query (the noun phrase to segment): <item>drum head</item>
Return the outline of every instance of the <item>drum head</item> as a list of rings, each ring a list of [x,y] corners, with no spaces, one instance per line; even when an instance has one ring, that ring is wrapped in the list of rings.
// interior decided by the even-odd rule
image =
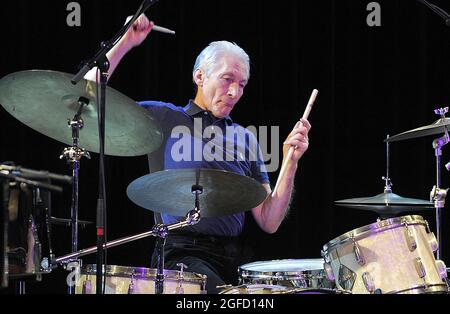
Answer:
[[[291,290],[287,287],[277,285],[257,284],[251,284],[249,285],[243,285],[232,287],[227,287],[218,294],[289,294]]]
[[[256,262],[243,265],[239,268],[244,271],[255,273],[274,274],[282,272],[285,274],[296,274],[307,271],[314,270],[322,270],[324,262],[322,258],[316,258],[314,259],[295,259],[277,260]]]

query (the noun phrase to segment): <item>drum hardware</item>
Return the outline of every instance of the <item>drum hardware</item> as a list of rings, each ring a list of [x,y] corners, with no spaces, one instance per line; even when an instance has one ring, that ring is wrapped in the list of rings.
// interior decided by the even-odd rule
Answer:
[[[203,216],[212,217],[210,216],[226,215],[239,212],[237,205],[241,205],[239,211],[256,207],[268,196],[261,184],[250,178],[225,171],[210,169],[181,169],[179,170],[167,170],[150,174],[133,181],[127,188],[127,193],[130,199],[142,207],[156,211],[168,212],[180,216],[187,211],[181,206],[189,206],[194,194],[194,209],[187,213],[184,220],[168,225],[161,224],[155,225],[151,231],[111,241],[104,244],[103,248],[106,249],[151,236],[157,237],[158,266],[155,279],[155,293],[163,293],[164,275],[164,248],[165,240],[170,231],[197,224]],[[55,259],[55,264],[60,264],[96,252],[97,247],[91,247]],[[242,190],[251,191],[250,195],[242,195]],[[178,187],[174,196],[173,185]],[[162,200],[166,197],[166,202]]]
[[[88,279],[86,280],[84,280],[83,283],[82,290],[82,294],[91,294],[92,292],[92,284],[90,280]]]
[[[432,144],[436,159],[436,184],[430,193],[430,202],[432,202],[436,213],[436,233],[438,245],[437,255],[437,259],[441,259],[442,255],[442,229],[441,212],[445,205],[445,200],[447,195],[448,189],[443,189],[441,186],[441,164],[442,148],[450,142],[450,138],[448,130],[450,123],[450,119],[445,117],[450,108],[446,107],[447,108],[441,108],[434,110],[434,113],[441,118],[431,125],[422,127],[398,134],[386,140],[387,143],[392,142],[428,136],[433,135],[444,134],[444,135],[434,140]]]
[[[242,285],[269,285],[283,286],[289,288],[334,288],[334,280],[329,280],[324,270],[324,259],[287,259],[285,260],[259,261],[242,265],[238,268],[239,278],[239,284]],[[219,287],[222,288],[229,288],[227,287]]]
[[[184,294],[184,289],[182,286],[182,285],[184,278],[184,274],[183,276],[184,269],[187,269],[188,267],[188,266],[182,263],[177,263],[177,266],[180,267],[180,270],[178,278],[178,286],[176,290],[176,294]]]
[[[342,264],[339,267],[338,278],[338,282],[337,282],[342,289],[346,291],[352,291],[357,277],[356,273],[346,266]]]
[[[386,176],[381,178],[385,183],[384,192],[373,197],[354,198],[335,201],[336,206],[361,210],[372,211],[378,214],[381,219],[387,219],[395,217],[395,216],[404,212],[421,211],[434,208],[433,203],[430,201],[418,199],[402,197],[392,192],[392,181],[389,174],[390,170],[390,149],[389,145],[393,138],[388,135],[386,140]]]
[[[79,176],[80,162],[83,157],[91,159],[89,152],[79,146],[80,132],[84,126],[84,122],[82,118],[83,108],[89,106],[89,99],[81,96],[78,100],[78,109],[72,120],[68,120],[68,125],[71,129],[72,133],[72,146],[64,149],[63,153],[60,157],[60,159],[66,158],[67,163],[71,165],[73,182],[72,187],[71,214],[71,246],[72,252],[76,252],[78,249],[78,225],[79,227],[78,217],[79,207],[78,209],[79,191]],[[69,286],[68,294],[75,294],[74,286]],[[68,270],[71,271],[75,271],[75,267]]]
[[[374,281],[372,277],[369,272],[364,272],[362,275],[362,279],[367,290],[371,294],[375,292],[375,286]]]
[[[412,229],[408,227],[408,225],[407,221],[403,221],[403,224],[405,228],[405,237],[410,251],[412,252],[416,250],[417,248],[417,242],[413,234]],[[427,232],[429,229],[428,228],[427,226]]]
[[[50,192],[61,192],[62,188],[50,183],[49,177],[55,175],[44,172],[12,166],[13,165],[0,164],[0,178],[2,189],[0,206],[2,218],[1,239],[1,287],[7,287],[9,279],[16,280],[17,292],[21,294],[25,292],[25,279],[42,281],[42,275],[48,273],[48,260],[54,259],[51,240],[50,213]],[[38,179],[46,179],[45,182],[27,179],[31,177]],[[45,197],[41,190],[46,190]],[[44,253],[49,255],[43,257]]]
[[[224,289],[218,293],[221,294],[288,294],[293,290],[288,287],[279,285],[261,284],[246,284],[240,285],[235,287],[230,285],[226,285],[218,287],[220,289]]]
[[[365,260],[362,254],[361,250],[359,246],[355,241],[353,235],[351,236],[351,240],[353,243],[353,250],[355,257],[355,258],[359,265],[363,266],[364,264],[365,266]]]
[[[11,161],[7,163],[0,163],[0,171],[6,171],[12,174],[22,178],[33,180],[40,180],[40,179],[44,180],[57,181],[68,184],[72,184],[72,177],[64,175],[57,174],[42,170],[35,170],[26,168],[19,166],[14,165]]]
[[[418,274],[420,278],[424,278],[426,275],[426,271],[421,258],[419,257],[417,257],[414,261],[416,268]]]
[[[104,265],[103,270],[105,281],[105,294],[155,294],[156,269],[152,269],[141,267],[134,267],[110,265]],[[180,285],[185,294],[200,294],[205,293],[204,288],[206,284],[206,276],[195,273],[191,273],[184,271],[182,276],[184,280],[180,281],[180,271],[176,270],[164,270],[165,279],[164,288],[165,293],[172,294],[176,294],[179,289]],[[76,283],[76,294],[96,294],[95,286],[91,282],[96,280],[96,264],[90,265],[89,264],[82,267],[79,278]]]
[[[97,294],[104,293],[100,288],[102,285],[102,271],[101,267],[104,263],[104,257],[103,246],[106,240],[105,234],[106,214],[106,184],[104,164],[105,151],[106,115],[106,94],[110,64],[106,54],[113,48],[127,31],[139,17],[142,14],[158,0],[144,0],[137,11],[133,16],[114,36],[111,40],[101,42],[100,49],[92,58],[82,63],[83,65],[79,71],[71,79],[71,83],[75,85],[79,83],[92,68],[97,67],[96,78],[99,73],[100,96],[99,94],[98,121],[99,161],[99,184],[98,191],[96,223],[97,247],[97,273],[96,280]],[[72,228],[79,228],[75,220],[72,220]],[[151,153],[146,151],[145,154]]]
[[[444,128],[445,135],[433,141],[433,147],[435,151],[436,161],[436,186],[434,186],[430,194],[430,200],[434,202],[436,210],[436,218],[437,240],[438,242],[437,259],[441,259],[442,253],[442,231],[441,212],[445,205],[445,199],[447,195],[448,189],[441,189],[441,165],[442,147],[449,143],[450,139],[447,125]],[[442,108],[435,110],[435,114],[440,115],[442,120],[446,120],[445,114],[448,113],[449,107],[445,108]]]
[[[283,294],[281,295],[290,294],[350,294],[345,291],[332,289],[328,288],[293,288],[279,285],[259,284],[243,284],[245,285],[236,286],[226,285],[218,287],[218,288],[223,290],[218,293],[221,294]]]
[[[76,85],[71,84],[72,74],[51,71],[33,70],[9,74],[0,80],[0,103],[10,114],[26,125],[43,134],[56,140],[71,146],[65,149],[60,158],[65,158],[72,166],[72,174],[73,180],[71,214],[72,242],[72,251],[76,252],[78,248],[78,175],[80,158],[89,156],[89,152],[100,152],[99,127],[98,119],[99,111],[97,104],[97,93],[99,89],[96,83],[84,80]],[[156,150],[162,144],[162,133],[160,127],[148,111],[138,106],[136,102],[109,87],[101,88],[102,94],[108,93],[108,112],[104,117],[106,121],[106,145],[104,153],[108,155],[119,156],[140,156]],[[67,121],[68,117],[74,117],[68,122],[72,132],[67,132],[67,126],[61,121]],[[79,137],[81,128],[83,132],[83,138],[81,143]],[[99,201],[97,206],[101,206],[103,202]],[[73,294],[73,289],[68,291]],[[79,147],[82,142],[83,148]],[[101,171],[104,166],[100,165]],[[103,200],[104,196],[98,199]]]
[[[70,219],[66,219],[54,217],[52,216],[50,219],[51,224],[55,225],[59,225],[69,227],[71,227],[72,223],[72,220]],[[78,223],[80,227],[84,228],[88,226],[93,224],[94,223],[90,221],[78,220]]]
[[[128,237],[117,239],[104,244],[103,248],[107,249],[130,242],[148,237],[153,236],[164,241],[167,236],[169,231],[188,226],[197,223],[199,220],[199,210],[195,209],[189,212],[184,221],[179,222],[168,225],[157,225],[150,231]],[[97,246],[87,248],[55,259],[55,264],[66,264],[74,261],[78,261],[80,257],[95,253],[97,250]],[[157,255],[160,259],[158,263],[157,275],[157,279],[155,282],[155,289],[156,293],[163,293],[164,276],[163,245],[159,245],[161,255]],[[65,266],[70,269],[75,268],[73,265]]]
[[[340,236],[324,245],[322,252],[325,261],[324,269],[329,279],[334,278],[338,289],[342,289],[352,293],[369,293],[373,294],[380,293],[388,294],[399,293],[405,294],[430,293],[448,293],[446,266],[441,260],[436,260],[434,254],[436,240],[433,241],[434,235],[429,229],[427,222],[420,216],[406,216],[377,222],[357,229]],[[356,258],[354,247],[354,243],[357,243],[365,260],[365,264],[361,265]],[[410,235],[413,235],[416,249],[412,250],[412,244]]]
[[[134,294],[135,290],[135,270],[133,270],[131,277],[130,283],[129,285],[127,294]]]

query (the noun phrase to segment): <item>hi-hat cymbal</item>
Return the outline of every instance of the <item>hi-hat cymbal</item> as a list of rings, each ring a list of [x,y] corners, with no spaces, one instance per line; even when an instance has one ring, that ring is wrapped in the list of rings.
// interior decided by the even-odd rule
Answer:
[[[195,196],[192,192],[193,185],[199,185],[203,188],[203,192],[199,197],[201,217],[209,217],[230,215],[250,210],[263,202],[268,195],[262,184],[251,178],[222,170],[210,169],[177,169],[175,170],[166,170],[150,174],[137,179],[130,184],[127,189],[127,195],[132,201],[141,207],[157,212],[183,217],[195,207]]]
[[[82,80],[76,86],[71,83],[72,74],[43,70],[33,70],[13,73],[3,77],[0,81],[0,104],[13,116],[24,124],[45,135],[68,145],[72,146],[72,133],[67,121],[73,119],[79,107],[78,100],[83,97],[89,100],[89,105],[84,107],[81,116],[84,122],[84,126],[80,132],[79,139],[79,146],[91,152],[99,153],[97,90],[97,84],[90,81]],[[138,156],[147,154],[157,149],[162,144],[162,134],[159,124],[148,111],[136,104],[136,102],[112,88],[107,87],[106,94],[105,139],[105,154],[116,156]]]
[[[398,134],[388,138],[385,142],[392,142],[427,136],[433,135],[444,134],[445,132],[445,128],[450,128],[450,118],[446,118],[444,119],[440,119],[434,123],[430,125],[425,126],[415,129]]]
[[[425,200],[410,198],[405,198],[391,192],[384,192],[384,193],[371,197],[356,198],[340,200],[335,202],[336,205],[343,207],[376,212],[382,216],[391,216],[399,214],[403,212],[407,212],[422,211],[427,209],[434,208],[434,204],[432,202]]]

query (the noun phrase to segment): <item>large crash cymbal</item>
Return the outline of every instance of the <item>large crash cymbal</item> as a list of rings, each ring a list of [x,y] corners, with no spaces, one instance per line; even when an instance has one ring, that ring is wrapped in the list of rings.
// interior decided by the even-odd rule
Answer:
[[[199,196],[201,217],[210,217],[230,215],[250,210],[263,202],[268,194],[261,183],[251,178],[222,170],[210,169],[177,169],[175,170],[166,170],[150,174],[137,179],[130,184],[127,189],[127,195],[132,201],[141,207],[157,212],[183,217],[195,207],[195,196],[192,192],[193,185],[200,185],[203,189],[203,193]]]
[[[13,73],[3,77],[0,81],[0,103],[12,116],[33,129],[47,136],[70,146],[72,145],[72,133],[67,121],[73,119],[79,107],[78,100],[83,97],[89,100],[88,106],[84,108],[81,116],[84,122],[84,126],[80,132],[79,146],[89,151],[99,153],[98,127],[97,84],[90,81],[82,80],[76,86],[71,83],[72,74],[43,70],[33,70]],[[162,144],[162,134],[159,124],[148,111],[138,105],[132,99],[107,86],[106,96],[105,147],[105,154],[115,156],[138,156],[147,154],[157,149]]]
[[[398,134],[388,138],[385,142],[392,142],[405,140],[422,137],[444,134],[445,132],[445,128],[450,128],[450,118],[444,118],[440,119],[432,124],[408,131]]]
[[[376,212],[383,217],[391,217],[404,212],[410,212],[421,211],[434,208],[434,204],[431,202],[426,200],[410,198],[405,198],[391,192],[384,192],[384,193],[371,197],[356,198],[340,200],[335,202],[336,205],[343,207],[356,209]]]

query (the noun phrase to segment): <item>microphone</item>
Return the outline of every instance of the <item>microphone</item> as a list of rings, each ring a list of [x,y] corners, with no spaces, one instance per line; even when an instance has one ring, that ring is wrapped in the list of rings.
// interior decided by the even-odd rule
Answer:
[[[152,29],[152,30],[168,34],[175,35],[176,33],[176,32],[167,28],[162,27],[157,25],[154,25]]]
[[[6,171],[14,176],[18,176],[27,179],[37,180],[40,179],[49,179],[64,182],[62,183],[72,184],[72,177],[68,176],[51,173],[47,171],[39,171],[25,168],[18,166],[13,166],[2,164],[0,164],[0,171]]]

